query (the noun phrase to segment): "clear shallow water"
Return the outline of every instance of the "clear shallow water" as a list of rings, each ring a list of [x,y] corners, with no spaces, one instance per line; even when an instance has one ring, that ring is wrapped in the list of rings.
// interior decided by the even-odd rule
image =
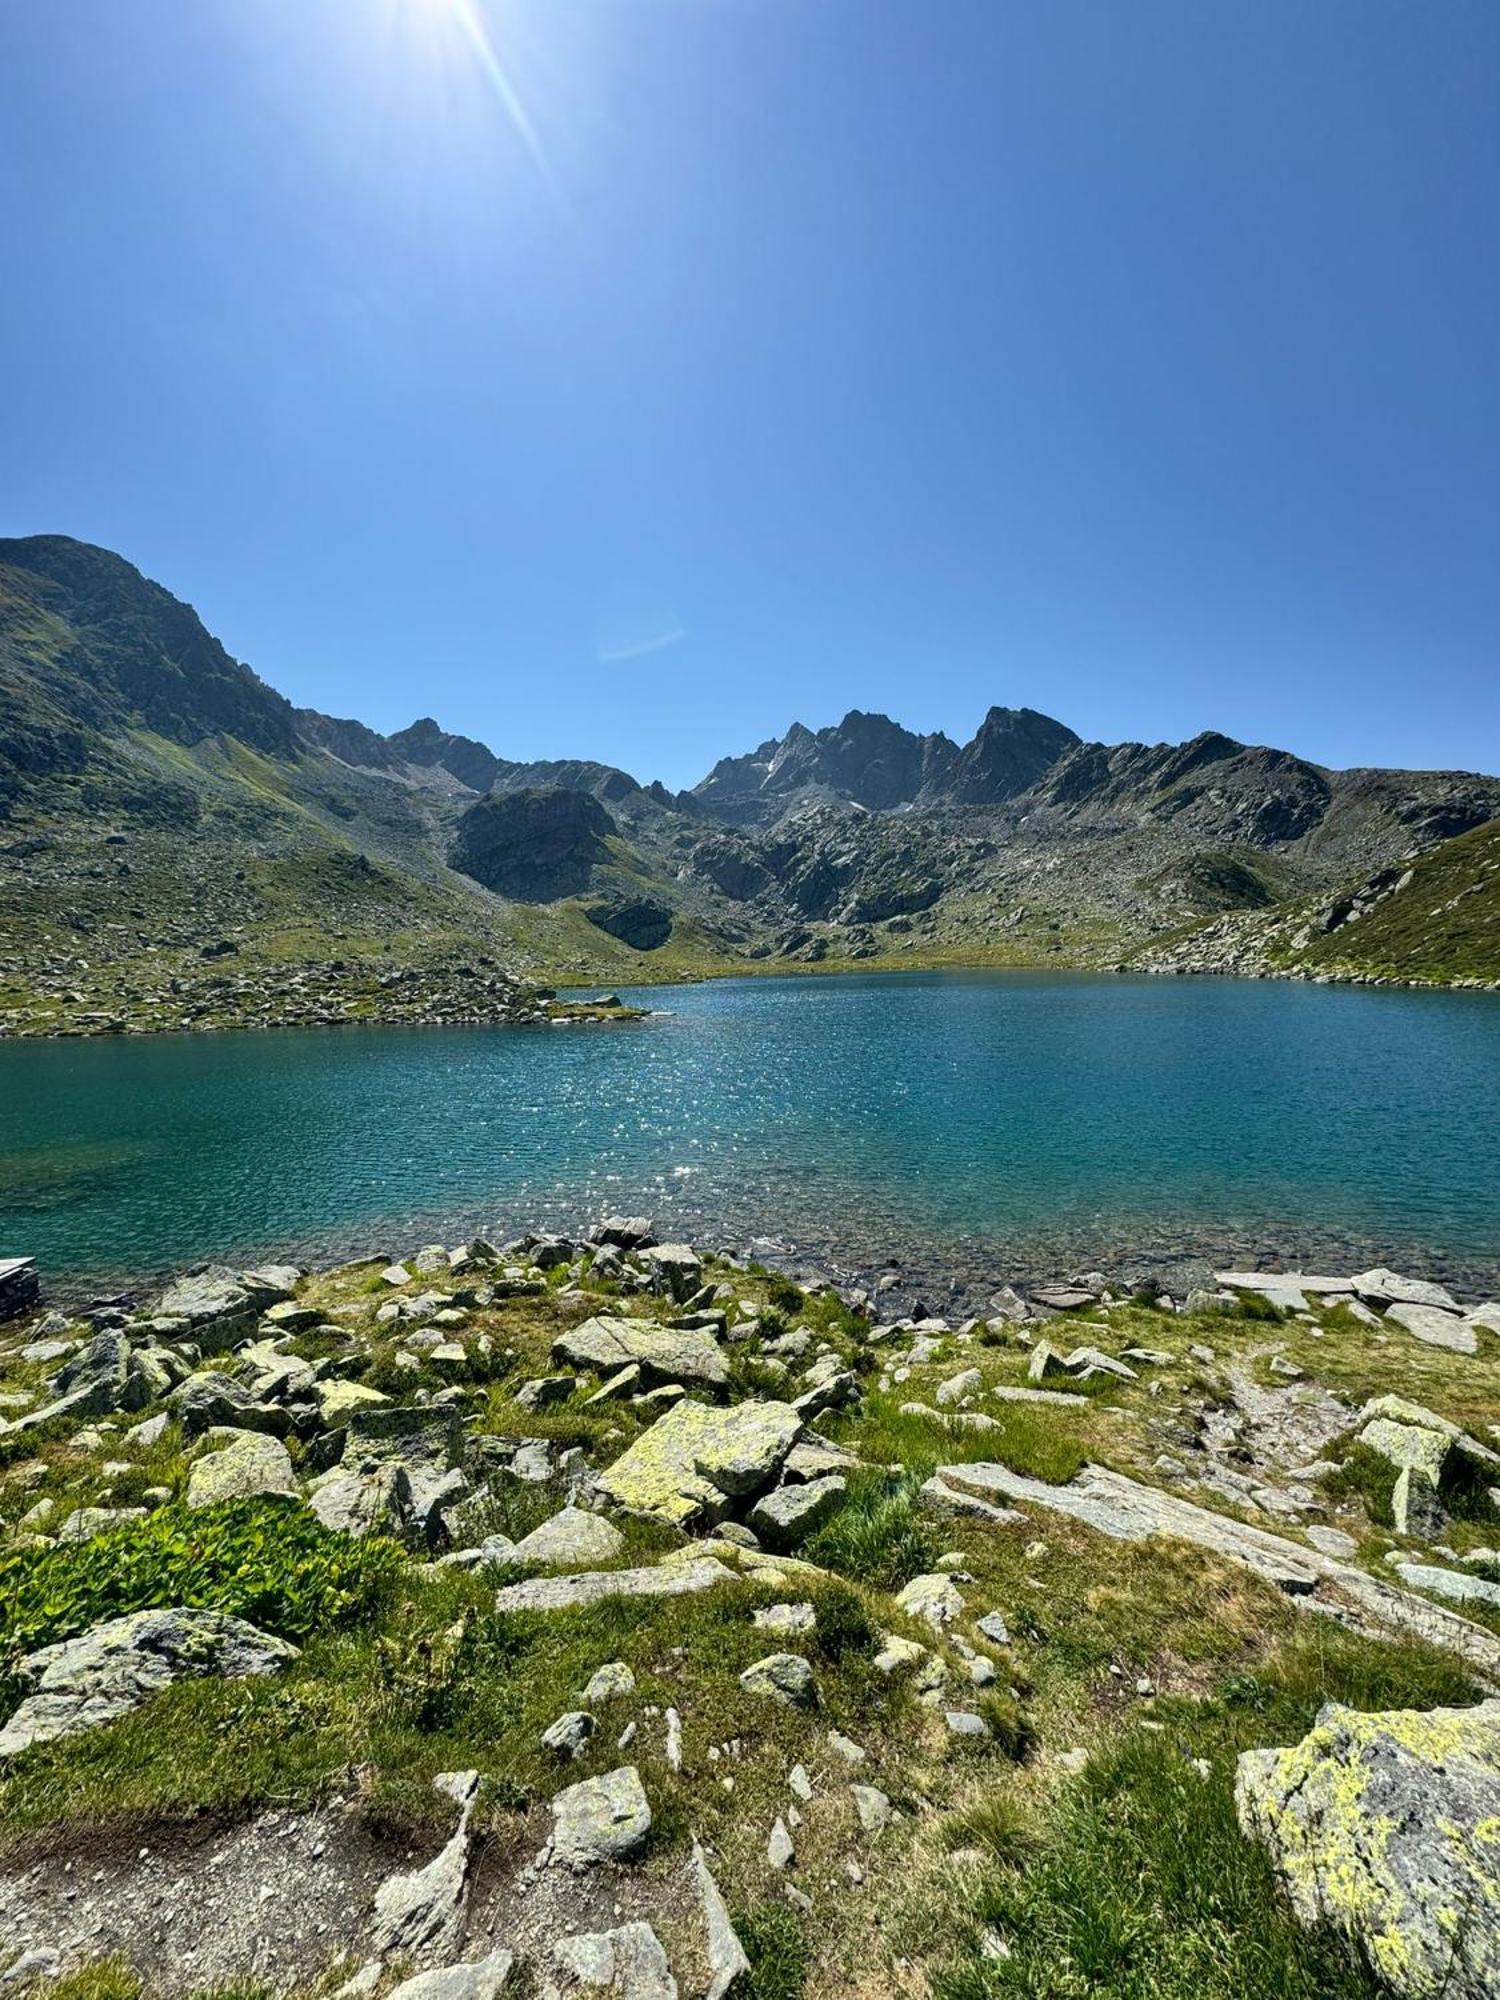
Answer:
[[[734,1248],[768,1238],[780,1257],[866,1272],[895,1255],[928,1285],[951,1275],[979,1294],[1004,1279],[1099,1267],[1119,1272],[1225,1258],[1406,1261],[1486,1289],[1500,1276],[1500,1001],[1491,996],[1367,991],[1278,983],[955,973],[761,979],[644,992],[645,1002],[671,1011],[631,1029],[358,1030],[0,1045],[0,1254],[35,1253],[49,1278],[114,1282],[217,1256],[295,1250],[329,1257],[548,1221],[581,1225],[608,1207],[651,1212],[663,1228]]]

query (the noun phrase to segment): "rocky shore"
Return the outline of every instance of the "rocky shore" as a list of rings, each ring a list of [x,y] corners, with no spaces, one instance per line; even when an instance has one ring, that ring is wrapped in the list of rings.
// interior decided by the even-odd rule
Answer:
[[[1127,1986],[1106,1963],[1067,1993],[1489,1995],[1500,1964],[1500,1305],[1379,1267],[1346,1276],[1225,1270],[1178,1297],[1092,1273],[995,1292],[961,1320],[888,1286],[850,1286],[661,1240],[645,1217],[610,1216],[582,1233],[382,1249],[331,1269],[202,1267],[158,1293],[44,1311],[28,1298],[0,1341],[0,1981],[61,1995],[108,1963],[111,1994],[183,1997],[229,1981],[348,2000],[489,2000],[501,1991],[758,2000],[838,1991],[1033,1994],[1149,1888]],[[1236,1889],[1183,1877],[1181,1852],[1213,1846]]]
[[[237,949],[228,940],[201,953],[208,967],[167,973],[154,983],[141,979],[138,967],[127,977],[108,977],[109,968],[59,969],[54,975],[28,971],[32,989],[26,1003],[0,1008],[0,1038],[69,1038],[214,1031],[364,1026],[545,1026],[560,1023],[606,1023],[642,1019],[643,1011],[625,1006],[613,995],[600,1000],[560,995],[552,988],[527,985],[489,961],[440,962],[383,968],[376,962],[239,963]]]

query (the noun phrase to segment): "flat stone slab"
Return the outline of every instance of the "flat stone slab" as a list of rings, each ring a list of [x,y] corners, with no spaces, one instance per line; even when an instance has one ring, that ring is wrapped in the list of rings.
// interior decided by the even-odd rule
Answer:
[[[1021,1475],[993,1461],[939,1467],[938,1476],[946,1486],[973,1490],[1074,1519],[1116,1539],[1141,1542],[1156,1536],[1184,1541],[1242,1565],[1296,1599],[1333,1616],[1355,1629],[1381,1637],[1393,1630],[1415,1636],[1458,1654],[1500,1687],[1500,1637],[1482,1627],[1303,1544],[1293,1544],[1268,1531],[1214,1512],[1092,1464],[1065,1484],[1053,1485]]]
[[[1279,1274],[1259,1272],[1219,1271],[1214,1274],[1216,1284],[1223,1288],[1269,1294],[1279,1292],[1288,1292],[1303,1295],[1350,1297],[1354,1295],[1354,1282],[1346,1277],[1340,1278],[1297,1272]]]
[[[1384,1267],[1377,1267],[1354,1276],[1350,1281],[1351,1288],[1364,1303],[1379,1308],[1402,1304],[1422,1305],[1457,1313],[1462,1310],[1446,1287],[1434,1283],[1407,1278]]]
[[[1392,1305],[1386,1315],[1386,1322],[1399,1325],[1425,1344],[1465,1355],[1477,1354],[1479,1345],[1478,1332],[1472,1323],[1453,1312],[1432,1305],[1399,1302]]]
[[[738,1579],[735,1573],[710,1556],[686,1562],[650,1567],[532,1579],[502,1588],[497,1594],[496,1607],[501,1612],[566,1610],[617,1596],[640,1597],[666,1597],[694,1594]]]
[[[729,1378],[726,1358],[710,1334],[701,1330],[665,1327],[654,1321],[598,1316],[555,1338],[551,1349],[554,1360],[607,1377],[633,1364],[649,1384],[681,1383],[727,1391]]]

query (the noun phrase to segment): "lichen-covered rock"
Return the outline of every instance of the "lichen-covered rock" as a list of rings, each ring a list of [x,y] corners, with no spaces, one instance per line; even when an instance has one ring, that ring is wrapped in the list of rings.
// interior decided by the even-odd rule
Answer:
[[[283,1437],[289,1431],[291,1419],[283,1407],[262,1405],[245,1385],[222,1371],[209,1371],[190,1376],[172,1393],[171,1400],[187,1437],[196,1437],[213,1428],[232,1428],[244,1431],[260,1431]]]
[[[816,1696],[813,1671],[807,1659],[798,1654],[783,1652],[769,1655],[747,1667],[739,1676],[740,1684],[748,1693],[770,1697],[788,1706],[803,1706],[812,1703]]]
[[[553,1359],[607,1377],[626,1367],[638,1366],[648,1384],[685,1383],[721,1391],[728,1388],[728,1372],[725,1357],[711,1336],[702,1330],[670,1328],[648,1320],[597,1316],[553,1340]]]
[[[1304,1924],[1331,1923],[1353,1942],[1395,1992],[1415,2000],[1489,2000],[1500,1987],[1500,1699],[1471,1708],[1365,1714],[1329,1704],[1300,1745],[1245,1753],[1239,1760],[1236,1797],[1242,1828],[1265,1845]]]
[[[579,1568],[615,1560],[625,1547],[621,1531],[601,1515],[570,1505],[523,1538],[510,1552],[509,1559],[513,1564],[540,1567]]]
[[[264,1495],[295,1497],[298,1491],[289,1453],[279,1439],[261,1432],[234,1430],[208,1432],[205,1442],[210,1449],[190,1469],[185,1502],[189,1508],[200,1508],[228,1500]]]
[[[298,1649],[245,1621],[220,1612],[179,1608],[143,1610],[97,1625],[81,1635],[38,1650],[20,1662],[14,1676],[31,1690],[0,1733],[0,1757],[10,1756],[34,1745],[105,1725],[136,1708],[167,1685],[186,1676],[248,1677],[276,1672],[298,1656]]]
[[[836,1473],[821,1478],[778,1487],[756,1502],[748,1517],[748,1524],[771,1548],[780,1549],[794,1546],[814,1532],[836,1511],[847,1490],[847,1481]]]
[[[773,1484],[800,1431],[802,1418],[788,1403],[748,1402],[723,1410],[684,1400],[662,1417],[601,1476],[600,1487],[623,1508],[684,1526],[695,1521],[713,1523],[728,1513],[732,1499],[752,1496]]]
[[[644,1849],[653,1816],[636,1767],[625,1766],[599,1777],[579,1782],[560,1793],[550,1802],[553,1816],[552,1860],[577,1872],[605,1861],[620,1862],[637,1858]]]
[[[612,1930],[564,1937],[554,1944],[553,1955],[560,1969],[582,1986],[607,1988],[620,2000],[677,2000],[678,1988],[665,1951],[651,1925],[637,1919]]]
[[[496,1607],[500,1612],[568,1610],[612,1597],[666,1597],[692,1594],[737,1580],[736,1573],[712,1558],[608,1571],[592,1571],[526,1580],[503,1588],[497,1593]]]
[[[950,1577],[940,1573],[928,1573],[914,1578],[903,1587],[896,1600],[898,1607],[910,1615],[922,1619],[936,1630],[941,1630],[963,1614],[965,1601]]]

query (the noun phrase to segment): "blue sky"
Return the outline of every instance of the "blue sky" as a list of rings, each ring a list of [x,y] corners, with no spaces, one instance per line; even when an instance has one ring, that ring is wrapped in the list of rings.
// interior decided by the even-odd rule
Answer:
[[[816,726],[857,705],[967,737],[990,702],[1037,705],[1101,740],[1178,738],[1210,725],[1337,763],[1500,766],[1500,8],[1491,0],[127,0],[8,0],[0,13],[0,532],[63,531],[115,547],[194,604],[231,649],[294,699],[394,729],[424,711],[510,755],[591,754],[679,784],[800,718]]]

